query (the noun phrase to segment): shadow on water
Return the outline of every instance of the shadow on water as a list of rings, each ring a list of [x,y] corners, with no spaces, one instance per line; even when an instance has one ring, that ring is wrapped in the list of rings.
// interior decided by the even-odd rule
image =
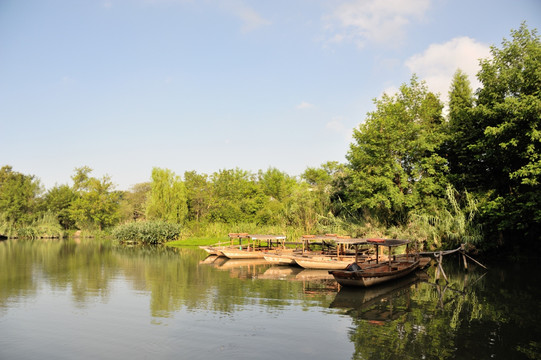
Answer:
[[[426,272],[419,272],[397,281],[371,288],[363,289],[341,288],[330,307],[343,310],[343,314],[352,317],[353,325],[348,335],[356,348],[352,359],[484,359],[489,358],[512,359],[541,359],[540,296],[539,280],[525,274],[535,273],[535,264],[498,263],[492,264],[490,272],[474,265],[466,272],[457,261],[447,261],[444,265],[449,281],[435,281],[435,269],[431,268]]]

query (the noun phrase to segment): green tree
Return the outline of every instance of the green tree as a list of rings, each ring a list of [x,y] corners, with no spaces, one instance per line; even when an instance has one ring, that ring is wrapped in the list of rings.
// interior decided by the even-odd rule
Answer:
[[[449,110],[447,127],[448,139],[442,149],[442,155],[447,158],[449,166],[450,180],[457,189],[467,189],[474,190],[474,188],[479,181],[479,175],[474,171],[479,154],[473,155],[470,145],[477,139],[482,136],[482,132],[475,125],[475,120],[472,114],[475,99],[467,75],[458,69],[453,78],[449,95]]]
[[[325,215],[330,212],[334,215],[340,214],[342,207],[341,198],[343,197],[342,193],[343,185],[342,181],[345,175],[347,170],[346,166],[335,161],[330,161],[323,164],[318,168],[307,168],[300,177],[309,184],[313,193],[317,196],[316,206],[318,214]]]
[[[117,223],[120,217],[119,208],[120,192],[113,191],[114,185],[109,176],[106,175],[99,179],[89,176],[92,171],[91,168],[85,166],[80,168],[75,168],[75,174],[71,177],[74,182],[73,189],[77,196],[70,206],[70,219],[75,222],[76,226],[81,229],[97,228],[101,230],[106,227],[111,226]]]
[[[518,30],[511,31],[512,40],[503,39],[502,48],[492,47],[490,58],[481,61],[481,68],[478,77],[483,86],[478,92],[477,104],[473,111],[475,131],[481,135],[470,142],[471,155],[476,158],[474,172],[479,175],[476,187],[488,194],[488,201],[483,208],[487,228],[499,230],[501,235],[526,234],[537,239],[541,229],[541,128],[541,42],[536,30],[531,31],[523,23]]]
[[[296,184],[295,178],[275,168],[270,168],[263,172],[260,170],[258,174],[258,182],[264,194],[280,202],[284,200],[285,198],[290,196],[293,188]]]
[[[208,179],[208,175],[204,174],[199,174],[194,171],[186,171],[184,174],[184,180],[187,193],[188,215],[188,219],[199,221],[205,218],[208,212],[211,193],[210,186]]]
[[[354,140],[347,155],[350,169],[347,188],[347,202],[351,211],[361,215],[365,213],[389,224],[404,224],[408,220],[409,212],[413,209],[423,209],[427,211],[442,206],[446,183],[445,177],[446,169],[446,161],[437,153],[445,138],[442,128],[442,105],[435,95],[429,92],[424,83],[418,81],[414,75],[409,85],[403,83],[397,95],[384,94],[381,99],[375,100],[376,110],[369,113],[367,119],[353,133]]]
[[[149,192],[150,192],[150,183],[148,182],[133,185],[130,190],[122,193],[120,204],[122,216],[123,221],[136,221],[145,218],[146,204]]]
[[[150,191],[146,206],[146,215],[148,220],[160,220],[172,223],[183,223],[188,213],[186,188],[184,183],[181,178],[176,175],[171,171],[167,169],[161,169],[155,167],[152,171],[152,180],[150,186]]]
[[[252,173],[237,168],[233,169],[221,170],[212,174],[210,178],[211,182],[212,196],[209,209],[209,215],[211,220],[225,223],[248,222],[254,221],[257,213],[263,208],[266,201],[265,196],[258,186]]]
[[[41,192],[40,182],[32,175],[25,175],[21,173],[13,171],[12,166],[3,166],[0,170],[0,221],[9,224],[17,226],[30,224],[37,216],[36,212],[38,196]]]
[[[70,208],[72,204],[77,198],[77,194],[69,185],[60,185],[48,190],[43,199],[43,204],[46,210],[51,212],[57,216],[59,224],[65,229],[70,229],[75,227],[75,223],[70,215]]]

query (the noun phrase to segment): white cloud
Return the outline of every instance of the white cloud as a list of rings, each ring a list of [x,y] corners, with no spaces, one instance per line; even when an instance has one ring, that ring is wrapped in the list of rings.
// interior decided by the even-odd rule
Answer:
[[[352,139],[353,129],[346,127],[343,123],[343,121],[341,117],[334,117],[331,121],[326,124],[326,128],[330,130],[343,136],[347,142],[351,142]]]
[[[334,42],[338,42],[347,40],[355,42],[361,47],[367,42],[383,43],[395,45],[401,42],[404,36],[406,26],[413,20],[422,19],[425,13],[430,6],[431,0],[357,0],[341,3],[327,19],[329,22],[328,29],[334,33],[330,41]]]
[[[400,89],[397,87],[393,85],[391,86],[390,86],[385,89],[384,90],[382,94],[386,94],[390,97],[392,97],[396,95],[400,92]]]
[[[405,64],[412,72],[418,75],[421,79],[425,80],[430,91],[441,94],[442,100],[447,101],[448,92],[451,84],[452,78],[457,69],[461,69],[464,73],[468,75],[473,91],[481,86],[476,77],[479,68],[479,59],[490,57],[490,46],[480,43],[468,37],[459,37],[442,44],[431,44],[423,53],[414,55],[407,60]]]
[[[272,23],[270,21],[264,18],[257,12],[253,9],[249,7],[239,0],[230,0],[224,1],[219,3],[229,12],[240,19],[243,23],[241,28],[242,32],[249,32],[257,29],[264,26],[270,25]]]
[[[303,101],[298,105],[297,104],[297,109],[306,109],[314,107],[314,105],[310,103]]]

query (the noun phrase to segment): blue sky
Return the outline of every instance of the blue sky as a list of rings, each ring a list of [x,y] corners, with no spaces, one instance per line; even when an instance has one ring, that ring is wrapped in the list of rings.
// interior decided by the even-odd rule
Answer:
[[[221,169],[239,168],[252,171],[274,167],[293,176],[328,161],[344,162],[353,131],[374,108],[372,100],[408,82],[414,72],[445,100],[452,74],[458,67],[468,73],[475,88],[478,59],[489,57],[489,45],[497,46],[525,21],[530,28],[541,29],[541,0],[285,0],[262,1],[240,0],[0,0],[0,166],[11,165],[15,171],[38,177],[47,190],[57,184],[70,184],[75,167],[90,166],[96,178],[108,174],[119,189],[129,189],[133,184],[148,181],[153,167],[167,168],[180,175],[189,170],[210,174]]]

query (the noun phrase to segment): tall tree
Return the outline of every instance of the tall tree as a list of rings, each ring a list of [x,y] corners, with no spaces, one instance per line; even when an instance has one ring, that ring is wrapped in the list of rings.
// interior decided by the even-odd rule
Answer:
[[[479,185],[481,178],[487,174],[477,172],[482,162],[481,158],[484,151],[480,148],[475,149],[472,145],[478,139],[483,137],[484,130],[478,126],[478,121],[473,115],[473,111],[475,103],[475,98],[467,75],[459,69],[455,72],[449,93],[449,110],[447,128],[448,135],[447,140],[442,148],[441,155],[447,158],[449,166],[449,179],[456,189],[474,191],[480,190]]]
[[[475,172],[480,175],[476,187],[489,194],[489,201],[485,207],[485,217],[488,228],[501,230],[501,234],[518,232],[537,237],[541,229],[541,96],[541,40],[536,30],[530,31],[524,22],[519,29],[511,31],[512,40],[503,39],[502,48],[492,47],[490,58],[481,61],[481,68],[478,77],[483,86],[478,93],[477,106],[473,110],[474,122],[480,136],[469,144],[473,156],[477,157]]]
[[[130,190],[122,193],[121,200],[120,204],[121,204],[122,219],[126,221],[135,221],[139,220],[144,219],[145,215],[147,198],[150,191],[150,182],[144,182],[133,185]]]
[[[147,201],[146,210],[147,219],[155,219],[173,223],[183,223],[187,215],[188,210],[187,205],[187,198],[185,185],[181,178],[176,175],[171,171],[167,169],[161,169],[155,167],[152,171],[152,180],[150,186],[150,193]]]
[[[81,229],[90,228],[97,228],[101,230],[106,227],[111,226],[117,223],[120,217],[119,210],[119,206],[120,194],[114,190],[114,185],[109,176],[105,175],[100,179],[89,176],[93,169],[86,167],[75,168],[75,174],[71,177],[74,182],[73,189],[76,192],[77,196],[70,206],[70,218],[75,222],[77,227]]]
[[[199,174],[194,171],[186,171],[184,174],[184,180],[187,192],[188,216],[189,219],[199,221],[203,219],[207,215],[210,204],[210,185],[208,181],[208,175],[204,174]]]
[[[236,168],[238,169],[225,169],[214,173],[210,176],[212,187],[212,199],[210,203],[209,214],[211,220],[229,223],[240,222],[249,222],[254,220],[258,211],[262,209],[265,203],[265,197],[260,188],[255,181],[255,177],[252,173]]]
[[[413,208],[429,210],[441,206],[441,200],[444,196],[445,186],[446,161],[437,153],[445,137],[441,129],[442,123],[442,105],[435,95],[428,91],[425,84],[413,76],[409,84],[403,84],[396,95],[384,94],[381,99],[375,100],[376,110],[369,113],[366,120],[353,133],[354,140],[347,155],[350,170],[347,189],[348,205],[351,210],[361,214],[365,212],[385,222],[400,223],[407,221],[409,213]]]
[[[45,194],[43,203],[46,210],[50,211],[57,216],[59,224],[65,229],[70,229],[75,227],[75,223],[70,215],[70,208],[72,204],[77,198],[77,193],[69,185],[60,185],[52,188]]]
[[[341,198],[344,196],[340,193],[344,189],[342,181],[346,174],[347,169],[346,166],[335,161],[330,161],[325,163],[324,163],[318,168],[309,167],[301,174],[301,178],[311,186],[311,190],[317,195],[316,207],[319,214],[326,215],[330,212],[334,215],[338,215],[342,207]]]
[[[264,172],[260,170],[258,174],[258,182],[264,194],[280,202],[284,200],[285,198],[290,196],[293,188],[296,184],[295,178],[275,168],[269,168]]]
[[[30,223],[36,216],[35,212],[37,203],[37,198],[41,191],[40,183],[33,175],[25,175],[21,173],[13,171],[12,167],[5,165],[0,170],[0,221],[15,225],[21,225]]]

